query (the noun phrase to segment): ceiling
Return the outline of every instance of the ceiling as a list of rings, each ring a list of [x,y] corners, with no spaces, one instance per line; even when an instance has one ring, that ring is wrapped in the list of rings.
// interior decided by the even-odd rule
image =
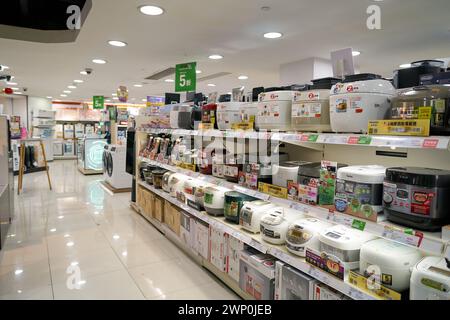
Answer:
[[[94,95],[104,95],[109,98],[119,85],[128,85],[131,98],[139,102],[148,95],[159,95],[174,91],[174,83],[144,79],[148,76],[179,63],[197,61],[203,77],[220,72],[230,72],[230,75],[198,84],[197,92],[209,93],[213,91],[226,92],[243,85],[247,88],[278,85],[280,64],[312,57],[329,58],[332,50],[350,47],[363,53],[355,59],[361,72],[375,72],[387,77],[392,76],[392,70],[401,64],[417,60],[450,56],[450,0],[385,0],[381,2],[370,0],[200,0],[190,1],[168,0],[96,0],[75,43],[47,44],[5,39],[0,39],[0,64],[9,66],[7,73],[14,76],[19,88],[27,88],[27,95],[59,97],[75,79],[85,80],[64,99],[74,100],[90,98]],[[366,9],[371,3],[381,6],[382,30],[369,31],[366,26]],[[143,4],[158,5],[165,9],[165,14],[158,16],[144,16],[136,8]],[[281,32],[284,36],[279,39],[266,39],[261,35],[271,31]],[[113,47],[107,44],[107,40],[122,40],[129,44],[123,48]],[[209,54],[223,54],[224,59],[216,61],[208,59]],[[109,61],[104,65],[97,65],[91,62],[95,57]],[[92,75],[79,75],[87,66],[94,69]],[[236,79],[240,75],[246,75],[250,78],[244,81]],[[261,6],[270,6],[269,12],[261,10]],[[143,88],[135,88],[133,84],[143,84]],[[206,83],[215,83],[216,87],[208,87]]]

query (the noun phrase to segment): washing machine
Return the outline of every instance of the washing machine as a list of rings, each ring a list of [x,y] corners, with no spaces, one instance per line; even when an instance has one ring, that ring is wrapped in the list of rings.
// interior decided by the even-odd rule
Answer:
[[[378,75],[370,74],[358,74],[356,75],[346,76],[343,82],[334,85],[331,90],[330,103],[330,118],[331,128],[333,132],[341,133],[368,133],[368,122],[372,120],[382,120],[386,118],[391,104],[391,100],[396,96],[396,91],[391,82],[382,78]]]
[[[110,147],[113,145],[105,145],[104,148],[103,157],[102,155],[103,169],[103,175],[104,181],[109,183],[110,176],[107,169],[111,167],[110,164],[112,161],[110,150]]]
[[[109,149],[107,151],[105,146],[104,161],[104,165],[106,157],[106,173],[107,177],[106,181],[114,188],[118,189],[131,188],[132,184],[132,176],[126,172],[126,146],[113,145],[109,145]]]

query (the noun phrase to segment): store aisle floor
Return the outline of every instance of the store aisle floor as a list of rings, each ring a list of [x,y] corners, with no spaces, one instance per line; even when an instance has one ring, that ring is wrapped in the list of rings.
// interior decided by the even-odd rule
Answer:
[[[37,173],[25,176],[23,194],[15,197],[16,215],[5,244],[5,248],[0,252],[0,299],[239,299],[236,295],[206,270],[200,267],[145,220],[129,208],[129,193],[112,196],[100,186],[101,176],[84,176],[77,172],[75,161],[57,161],[51,164],[51,174],[54,190],[49,192],[45,173]]]

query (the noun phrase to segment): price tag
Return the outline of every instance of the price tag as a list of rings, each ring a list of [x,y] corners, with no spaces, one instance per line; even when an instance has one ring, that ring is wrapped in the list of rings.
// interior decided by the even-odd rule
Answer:
[[[347,141],[347,144],[351,145],[355,145],[358,144],[359,138],[360,137],[349,137]]]
[[[357,230],[364,231],[366,224],[366,222],[355,219],[354,219],[352,223],[352,228],[359,229]]]

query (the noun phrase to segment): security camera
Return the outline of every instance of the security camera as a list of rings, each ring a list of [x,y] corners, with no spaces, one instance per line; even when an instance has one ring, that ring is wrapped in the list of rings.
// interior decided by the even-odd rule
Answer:
[[[93,70],[94,69],[88,68],[86,68],[85,71],[88,75],[92,74]]]
[[[24,87],[23,90],[25,92],[29,91],[27,90],[29,89]]]
[[[9,75],[0,75],[0,81],[4,81],[9,82],[11,80],[11,76]]]

